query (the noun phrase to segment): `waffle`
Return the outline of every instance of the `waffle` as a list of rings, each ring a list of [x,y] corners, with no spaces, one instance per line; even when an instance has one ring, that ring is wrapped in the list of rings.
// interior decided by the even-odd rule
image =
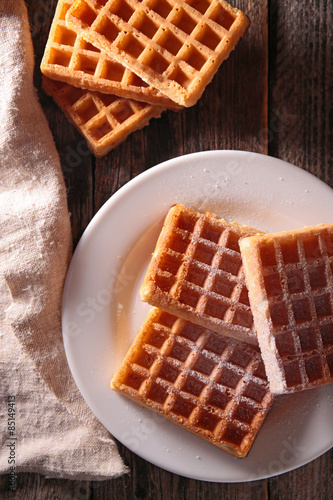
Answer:
[[[119,369],[111,381],[111,388],[124,394],[140,404],[151,409],[238,458],[242,458],[247,455],[273,401],[273,396],[269,390],[264,367],[258,348],[213,332],[153,307]]]
[[[258,231],[250,227],[224,221],[211,214],[202,214],[181,205],[175,205],[168,213],[140,291],[142,300],[178,316],[218,332],[229,335],[237,339],[257,344],[257,339],[250,307],[238,242],[240,237],[257,234]]]
[[[43,88],[46,93],[51,96],[64,112],[68,118],[85,138],[89,147],[95,156],[101,157],[124,141],[130,133],[147,125],[151,117],[159,117],[163,109],[149,104],[105,94],[77,88],[66,83],[55,81],[43,76]]]
[[[319,386],[333,382],[333,224],[310,227],[299,230],[242,239],[240,245],[249,292],[249,296],[261,350],[272,393],[289,393]]]
[[[65,82],[78,87],[109,94],[113,94],[123,97],[146,102],[160,106],[171,108],[178,107],[175,103],[153,87],[149,86],[135,74],[87,42],[74,31],[66,27],[65,20],[66,13],[75,0],[59,0],[55,13],[41,65],[41,70],[44,75],[54,80]]]
[[[223,61],[227,58],[249,26],[249,21],[243,12],[231,6],[223,0],[98,0],[76,0],[66,15],[66,24],[84,37],[89,42],[134,72],[150,85],[158,89],[178,104],[187,107],[195,104]]]

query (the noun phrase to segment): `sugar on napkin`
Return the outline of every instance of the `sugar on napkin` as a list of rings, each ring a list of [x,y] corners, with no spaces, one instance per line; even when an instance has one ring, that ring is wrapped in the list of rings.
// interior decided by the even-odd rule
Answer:
[[[71,231],[64,184],[58,156],[47,123],[37,99],[33,83],[34,56],[24,0],[8,0],[0,3],[0,75],[1,79],[0,100],[0,323],[1,357],[0,361],[1,393],[0,418],[1,424],[0,473],[9,475],[11,466],[16,474],[24,471],[38,472],[48,476],[78,479],[107,479],[127,472],[111,436],[93,415],[80,394],[71,375],[66,359],[61,335],[61,299],[64,280],[71,253]]]

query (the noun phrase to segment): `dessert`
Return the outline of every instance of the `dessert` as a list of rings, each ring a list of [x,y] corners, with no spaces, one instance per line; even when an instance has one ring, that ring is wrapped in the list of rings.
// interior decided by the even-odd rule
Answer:
[[[63,82],[59,82],[43,76],[43,90],[50,95],[85,138],[89,147],[95,156],[100,157],[106,154],[126,139],[129,134],[147,125],[150,119],[161,115],[163,108],[137,101],[101,93],[78,88]]]
[[[44,75],[54,80],[65,82],[78,87],[109,94],[114,94],[124,98],[133,99],[154,104],[160,107],[179,108],[176,104],[154,88],[148,85],[132,72],[86,41],[73,30],[67,27],[65,21],[65,15],[75,0],[59,0],[55,13],[41,64],[41,70]]]
[[[87,41],[135,73],[143,80],[163,93],[178,104],[187,107],[195,104],[223,61],[227,58],[249,26],[249,21],[245,14],[222,0],[121,0],[116,2],[112,0],[76,0],[66,15],[66,23],[69,28],[74,30]]]
[[[202,326],[250,343],[258,344],[252,316],[238,242],[240,238],[259,233],[256,229],[233,222],[229,223],[209,213],[203,214],[181,205],[175,205],[169,210],[140,291],[141,299],[145,302]]]
[[[333,224],[327,224],[290,231],[245,238],[240,241],[240,246],[252,310],[260,348],[272,392],[277,394],[293,392],[316,387],[333,382]]]
[[[242,458],[247,455],[261,426],[273,402],[273,396],[269,390],[264,368],[258,347],[237,341],[162,311],[154,307],[149,313],[146,320],[114,377],[111,382],[111,388],[125,395],[141,405],[154,411],[238,458]]]

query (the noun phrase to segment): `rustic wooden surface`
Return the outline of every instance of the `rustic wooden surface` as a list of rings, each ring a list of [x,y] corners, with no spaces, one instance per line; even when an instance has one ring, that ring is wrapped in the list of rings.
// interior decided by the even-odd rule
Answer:
[[[60,155],[68,192],[69,209],[72,214],[73,239],[75,245],[91,218],[109,197],[134,176],[160,162],[182,154],[212,149],[242,149],[267,154],[286,160],[314,174],[333,187],[331,146],[332,116],[330,112],[332,105],[332,0],[299,0],[295,2],[283,0],[236,0],[231,3],[247,12],[252,22],[251,28],[236,50],[223,65],[197,105],[179,113],[165,112],[159,120],[153,120],[149,126],[129,137],[127,141],[99,161],[88,153],[84,142],[78,133],[67,121],[60,110],[40,90],[41,77],[39,66],[55,6],[56,0],[27,0],[36,58],[35,83]],[[113,500],[132,499],[210,499],[215,498],[232,500],[265,499],[331,499],[333,489],[333,449],[304,467],[271,479],[240,484],[208,483],[184,478],[164,471],[146,462],[119,444],[119,452],[132,472],[128,475],[104,482],[92,482],[49,479],[36,474],[19,474],[16,494],[8,491],[5,477],[0,477],[0,498],[37,499],[109,499]]]

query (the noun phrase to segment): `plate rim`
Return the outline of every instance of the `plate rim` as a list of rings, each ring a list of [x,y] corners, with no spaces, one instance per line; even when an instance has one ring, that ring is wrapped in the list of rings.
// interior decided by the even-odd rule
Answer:
[[[125,195],[140,187],[140,183],[145,183],[146,179],[160,174],[160,172],[172,168],[177,168],[178,164],[184,161],[191,161],[191,157],[207,156],[232,155],[248,155],[254,157],[261,157],[278,166],[282,166],[288,169],[296,169],[301,176],[308,176],[311,182],[317,182],[320,187],[333,194],[333,191],[331,187],[313,174],[284,160],[278,158],[249,151],[231,150],[207,150],[178,156],[171,158],[149,168],[127,182],[114,193],[110,197],[100,208],[92,218],[83,233],[74,252],[68,269],[64,286],[62,302],[62,327],[66,311],[66,302],[76,258],[86,244],[87,239],[89,244],[90,233],[103,221],[103,218],[114,204]],[[268,473],[258,477],[236,480],[216,479],[210,479],[199,477],[195,475],[184,474],[166,467],[142,454],[136,450],[132,450],[129,446],[125,444],[131,451],[147,461],[169,472],[200,481],[227,483],[237,483],[250,482],[265,479],[283,474],[299,468],[316,459],[329,450],[333,446],[333,442],[329,447],[321,450],[311,458],[305,460],[296,465],[292,465],[279,472],[272,474]],[[62,328],[63,339],[65,347],[66,356],[72,375],[79,390],[90,408],[99,421],[99,418],[86,397],[85,392],[78,384],[76,375],[71,362],[71,356],[68,346],[68,338],[66,343],[64,328]],[[120,441],[119,436],[115,438]]]

